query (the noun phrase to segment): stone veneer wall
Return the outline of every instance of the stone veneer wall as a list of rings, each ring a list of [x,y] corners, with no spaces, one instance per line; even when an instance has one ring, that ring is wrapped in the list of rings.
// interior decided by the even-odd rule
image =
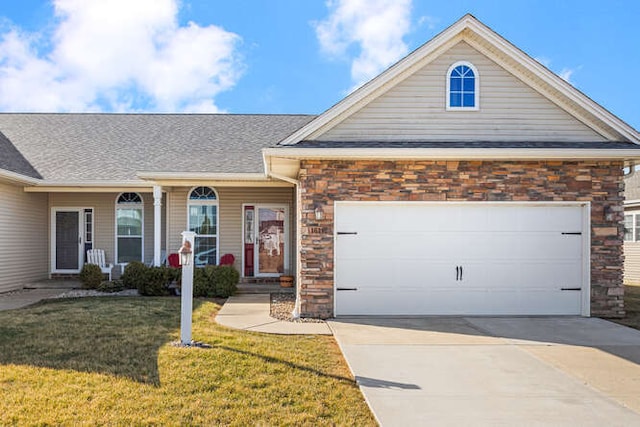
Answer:
[[[333,202],[340,200],[369,201],[591,201],[591,312],[593,316],[616,317],[624,316],[623,295],[623,182],[621,162],[499,161],[354,161],[306,160],[301,162],[299,195],[301,215],[299,219],[300,235],[299,282],[300,312],[303,317],[333,317],[334,297],[333,285],[334,257]],[[314,211],[318,206],[324,209],[324,220],[316,220]]]

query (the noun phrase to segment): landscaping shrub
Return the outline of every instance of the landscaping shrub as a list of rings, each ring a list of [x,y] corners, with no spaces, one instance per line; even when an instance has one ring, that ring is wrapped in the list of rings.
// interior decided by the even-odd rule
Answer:
[[[202,268],[196,268],[194,271],[194,289],[193,291],[194,297],[228,297],[232,295],[236,292],[239,279],[239,272],[230,266],[207,266]]]
[[[96,289],[104,279],[103,274],[99,266],[94,264],[85,264],[80,272],[79,277],[81,281],[84,288],[89,289]]]
[[[207,269],[211,267],[209,266],[201,268],[194,268],[193,293],[193,297],[211,297],[215,296],[215,286],[209,274],[207,274]]]
[[[215,293],[217,297],[226,298],[234,294],[237,290],[237,285],[239,282],[239,272],[231,266],[225,266],[216,266],[212,273],[215,285]]]
[[[141,262],[137,261],[132,261],[127,264],[121,277],[122,281],[126,289],[140,289],[141,286],[143,286],[146,279],[146,275],[148,267]]]
[[[125,289],[124,285],[122,281],[123,280],[116,280],[114,281],[105,281],[101,282],[99,286],[98,285],[97,290],[101,292],[112,293],[121,291]]]
[[[169,295],[169,272],[167,267],[160,266],[158,267],[145,267],[146,269],[144,276],[144,280],[139,285],[137,289],[140,295],[153,296],[162,296]]]

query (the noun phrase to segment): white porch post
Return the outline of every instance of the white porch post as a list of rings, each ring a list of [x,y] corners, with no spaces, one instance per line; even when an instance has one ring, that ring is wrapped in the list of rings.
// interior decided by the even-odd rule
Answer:
[[[184,248],[188,246],[189,254],[189,258],[185,258],[188,262],[182,264],[181,304],[180,340],[183,345],[190,345],[192,340],[192,316],[193,286],[194,260],[192,251],[194,247],[195,232],[185,231],[181,233],[183,237],[182,246]],[[181,255],[181,263],[182,261],[182,253]]]
[[[154,185],[153,189],[154,207],[154,251],[153,266],[160,266],[161,262],[161,217],[162,195],[162,187],[158,185]]]

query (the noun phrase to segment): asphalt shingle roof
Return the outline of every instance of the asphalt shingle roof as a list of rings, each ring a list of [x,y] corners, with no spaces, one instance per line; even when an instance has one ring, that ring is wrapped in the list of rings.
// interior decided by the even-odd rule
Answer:
[[[7,138],[0,138],[0,167],[30,176],[37,176],[38,172],[45,180],[62,181],[136,180],[136,172],[260,173],[264,171],[261,149],[274,145],[313,119],[312,115],[244,115],[222,114],[25,114],[8,113],[0,115],[0,130]]]
[[[1,131],[0,134],[0,168],[9,171],[34,178],[42,178],[40,174],[33,167],[6,137]]]

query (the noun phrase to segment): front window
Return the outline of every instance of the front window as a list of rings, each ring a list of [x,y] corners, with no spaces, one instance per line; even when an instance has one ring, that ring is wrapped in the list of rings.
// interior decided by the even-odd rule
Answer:
[[[462,109],[469,110],[474,110],[478,109],[478,74],[473,65],[465,62],[457,62],[451,66],[447,74],[447,109],[452,110],[458,110]]]
[[[640,241],[640,212],[635,214],[626,214],[624,217],[624,241],[633,242]]]
[[[218,218],[217,214],[218,200],[215,191],[209,187],[197,187],[190,192],[188,203],[188,230],[196,233],[195,240],[194,258],[196,266],[211,265],[216,265],[218,260],[218,238],[217,234],[218,224],[217,222]]]
[[[117,263],[127,263],[133,261],[143,261],[143,204],[141,196],[137,193],[123,193],[117,198],[116,209],[116,245]]]

